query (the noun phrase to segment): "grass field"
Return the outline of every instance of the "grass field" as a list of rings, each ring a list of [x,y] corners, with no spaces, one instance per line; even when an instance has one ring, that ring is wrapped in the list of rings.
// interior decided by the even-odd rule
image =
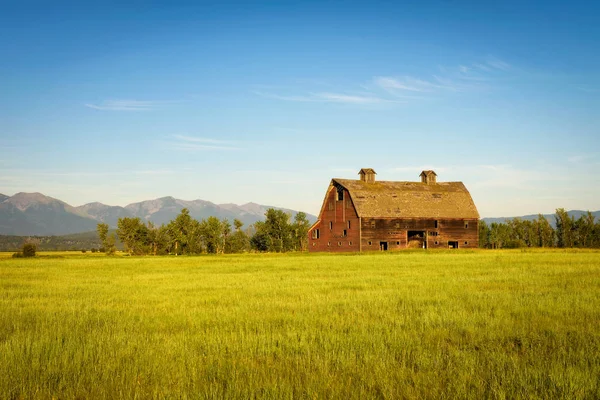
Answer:
[[[422,251],[363,255],[253,255],[185,257],[109,257],[87,254],[47,254],[35,259],[0,258],[0,398],[409,398],[492,398],[497,399],[600,398],[600,252],[588,251]]]

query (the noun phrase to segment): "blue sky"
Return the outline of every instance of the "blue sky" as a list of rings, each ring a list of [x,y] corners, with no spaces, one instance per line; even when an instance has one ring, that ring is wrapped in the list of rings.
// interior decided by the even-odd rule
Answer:
[[[417,180],[421,169],[435,169],[440,181],[464,181],[482,216],[510,216],[566,209],[600,210],[600,26],[597,22],[600,6],[592,2],[485,2],[448,0],[416,2],[134,2],[128,3],[0,1],[0,194],[38,191],[77,206],[94,200],[115,206],[169,195],[179,198],[239,203],[254,202],[317,213],[331,177],[354,178],[361,167],[374,167],[380,180]]]

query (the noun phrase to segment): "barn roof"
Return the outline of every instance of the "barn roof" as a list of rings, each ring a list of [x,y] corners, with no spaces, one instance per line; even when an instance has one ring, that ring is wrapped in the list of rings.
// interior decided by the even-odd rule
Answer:
[[[470,194],[462,182],[447,182],[431,183],[392,181],[365,182],[360,180],[339,179],[335,178],[331,181],[334,186],[340,185],[348,191],[359,216],[369,218],[474,218],[478,219],[479,215]]]

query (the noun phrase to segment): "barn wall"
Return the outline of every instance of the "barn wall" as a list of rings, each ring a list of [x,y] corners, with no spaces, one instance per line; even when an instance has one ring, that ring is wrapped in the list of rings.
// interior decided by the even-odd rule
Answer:
[[[317,252],[321,251],[334,252],[356,252],[360,250],[360,221],[353,204],[347,191],[344,190],[343,200],[337,200],[337,192],[336,188],[332,186],[328,191],[322,211],[318,222],[313,226],[309,232],[309,244],[308,248],[310,252]],[[313,231],[319,229],[319,239],[313,238]],[[344,236],[344,230],[346,230],[346,236]],[[348,228],[348,221],[351,223]]]
[[[411,219],[385,218],[363,218],[361,223],[362,235],[361,245],[363,251],[381,250],[381,242],[387,242],[388,250],[397,250],[409,247],[421,247],[424,241],[427,248],[448,248],[448,241],[457,241],[459,248],[478,248],[478,219],[443,219],[437,220],[437,229],[435,219],[425,219],[415,218]],[[424,232],[422,240],[418,239],[409,244],[408,235],[410,231]]]

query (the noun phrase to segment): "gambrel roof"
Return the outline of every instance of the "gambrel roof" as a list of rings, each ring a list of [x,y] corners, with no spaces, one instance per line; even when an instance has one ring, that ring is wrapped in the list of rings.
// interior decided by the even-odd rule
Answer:
[[[462,182],[446,182],[430,183],[395,181],[386,181],[366,182],[359,180],[340,179],[334,178],[331,182],[332,186],[346,188],[359,216],[365,218],[432,218],[479,219],[479,214],[469,192]]]

